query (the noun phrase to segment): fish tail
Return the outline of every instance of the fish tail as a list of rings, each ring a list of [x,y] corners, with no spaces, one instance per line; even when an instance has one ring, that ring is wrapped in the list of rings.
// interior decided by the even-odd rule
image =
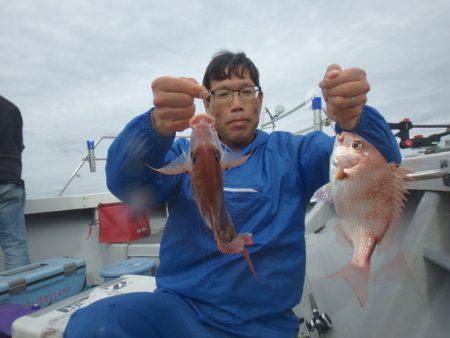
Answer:
[[[242,233],[237,236],[243,240],[243,245],[247,246],[252,245],[253,245],[252,234],[250,233]]]
[[[368,296],[369,272],[370,266],[368,265],[366,266],[356,265],[350,261],[344,268],[333,274],[327,278],[341,278],[346,280],[356,295],[359,301],[361,306],[364,306],[367,300]]]
[[[226,254],[241,253],[245,259],[253,275],[257,278],[255,270],[248,251],[244,246],[253,245],[252,237],[252,233],[243,233],[236,236],[236,238],[232,242],[228,243],[223,243],[220,241],[218,241],[218,244],[220,251]]]
[[[254,277],[257,278],[257,277],[253,264],[249,255],[249,253],[247,249],[245,248],[243,248],[242,252],[241,252],[245,259]]]

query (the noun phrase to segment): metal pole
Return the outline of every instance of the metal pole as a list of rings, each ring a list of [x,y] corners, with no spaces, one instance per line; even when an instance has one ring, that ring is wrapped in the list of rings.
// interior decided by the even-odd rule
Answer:
[[[291,110],[274,118],[270,121],[265,123],[260,127],[263,128],[264,128],[269,125],[273,125],[273,123],[285,117],[302,108],[308,103],[308,101],[304,101],[304,102],[297,106]]]
[[[65,191],[74,178],[78,173],[81,168],[86,161],[87,157],[88,156],[86,156],[77,167],[70,177],[66,184],[64,185],[63,189],[59,192],[58,196],[61,196]]]
[[[413,127],[416,128],[450,128],[450,125],[440,124],[429,124],[419,125],[413,124]]]
[[[429,170],[417,172],[414,172],[406,175],[406,177],[410,180],[416,181],[417,180],[434,179],[443,177],[450,174],[449,173],[448,171],[443,169],[437,169],[435,170]]]
[[[314,114],[314,121],[313,123],[315,132],[316,131],[322,131],[322,126],[323,124],[321,116],[321,98],[319,97],[314,97],[312,103],[312,107]]]
[[[89,155],[86,155],[79,164],[76,168],[63,188],[58,194],[58,196],[60,196],[65,192],[67,188],[73,180],[80,170],[84,164],[88,159]],[[92,149],[93,150],[105,139],[115,139],[115,136],[103,136],[95,142],[94,143]],[[105,158],[100,158],[98,159],[94,159],[97,161],[101,160],[102,161],[107,159]]]

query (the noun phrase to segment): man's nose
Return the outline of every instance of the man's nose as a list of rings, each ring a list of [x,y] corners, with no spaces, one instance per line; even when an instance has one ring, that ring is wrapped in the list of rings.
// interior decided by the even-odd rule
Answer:
[[[231,102],[230,101],[231,110],[243,109],[242,104],[242,99],[239,92],[234,92],[233,95]]]

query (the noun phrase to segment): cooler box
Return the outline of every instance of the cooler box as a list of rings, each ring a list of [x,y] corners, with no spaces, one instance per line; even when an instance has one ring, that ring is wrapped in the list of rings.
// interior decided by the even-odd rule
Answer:
[[[106,266],[101,270],[100,274],[104,279],[105,283],[124,275],[140,275],[151,276],[154,265],[154,261],[150,258],[142,257],[140,258],[133,258],[118,262],[114,264]]]
[[[133,292],[153,292],[156,288],[156,281],[154,277],[137,275],[127,275],[85,291],[62,301],[22,317],[15,320],[12,326],[12,338],[23,338],[62,337],[63,333],[72,314],[77,310],[94,302],[107,297]]]
[[[69,297],[82,291],[85,285],[85,261],[81,259],[66,257],[60,257],[39,261],[22,267],[6,271],[0,273],[0,303],[11,303],[27,305],[29,306],[36,305],[43,307]]]

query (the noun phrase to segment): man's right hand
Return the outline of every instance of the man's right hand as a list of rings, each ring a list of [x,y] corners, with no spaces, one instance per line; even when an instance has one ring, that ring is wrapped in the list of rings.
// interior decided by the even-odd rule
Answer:
[[[168,136],[178,131],[183,131],[189,127],[189,121],[195,112],[194,98],[205,99],[209,94],[205,87],[201,86],[197,81],[191,78],[159,77],[152,82],[153,100],[155,108],[151,114],[152,120],[152,125],[155,131],[162,135]]]

